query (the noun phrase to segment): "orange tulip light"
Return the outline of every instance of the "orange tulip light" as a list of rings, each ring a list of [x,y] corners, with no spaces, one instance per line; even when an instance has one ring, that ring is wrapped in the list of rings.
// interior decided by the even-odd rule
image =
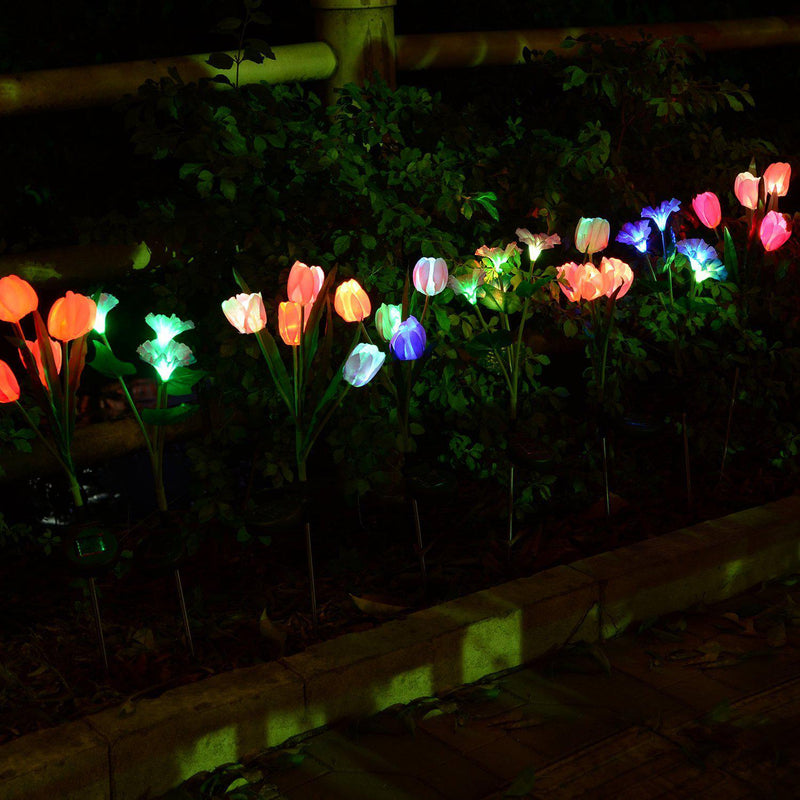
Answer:
[[[711,229],[718,227],[721,221],[721,209],[718,197],[712,192],[705,192],[694,197],[692,201],[692,206],[702,224]]]
[[[370,299],[365,291],[355,279],[351,279],[340,284],[335,291],[334,305],[335,311],[347,322],[360,322],[370,315],[371,311]]]
[[[288,278],[287,289],[289,300],[305,306],[315,301],[324,281],[324,272],[319,266],[309,266],[297,260],[292,267]]]
[[[775,211],[770,211],[765,216],[761,224],[759,231],[759,238],[766,251],[770,252],[776,250],[788,241],[792,234],[791,220],[787,215],[779,213]]]
[[[39,378],[43,386],[47,387],[47,382],[42,357],[38,340],[31,341],[25,340],[27,348],[33,357],[37,367]],[[49,339],[54,362],[56,368],[56,372],[60,374],[63,360],[61,346],[54,339]],[[25,366],[25,358],[20,350],[20,358]]]
[[[303,307],[299,302],[287,301],[279,303],[278,316],[278,321],[279,333],[284,343],[290,346],[296,347],[300,345],[303,327],[302,321],[303,315]]]
[[[787,196],[791,175],[791,167],[789,163],[777,162],[768,166],[764,173],[765,190],[768,194],[772,194],[780,197]]]
[[[741,205],[749,209],[754,210],[758,207],[759,178],[748,172],[738,174],[735,180],[734,190],[735,194]]]
[[[96,304],[92,299],[86,296],[68,291],[65,296],[55,301],[50,310],[47,322],[48,331],[53,338],[66,342],[80,338],[92,330],[95,322],[96,312]]]
[[[9,365],[4,361],[0,360],[0,403],[8,403],[17,401],[20,396],[20,390],[19,385],[15,376]]]
[[[0,278],[0,320],[13,323],[18,323],[20,319],[38,307],[38,296],[30,283],[15,275],[10,275]]]

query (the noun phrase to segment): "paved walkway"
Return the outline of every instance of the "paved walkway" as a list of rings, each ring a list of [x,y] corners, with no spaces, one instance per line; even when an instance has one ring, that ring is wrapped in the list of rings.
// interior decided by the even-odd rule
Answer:
[[[653,798],[800,798],[800,584],[790,581],[768,585],[712,607],[671,615],[603,645],[574,647],[489,683],[463,689],[443,699],[423,701],[325,731],[261,755],[251,761],[197,777],[169,795],[170,800],[220,796],[274,800],[497,800],[505,798],[572,798],[649,800]]]

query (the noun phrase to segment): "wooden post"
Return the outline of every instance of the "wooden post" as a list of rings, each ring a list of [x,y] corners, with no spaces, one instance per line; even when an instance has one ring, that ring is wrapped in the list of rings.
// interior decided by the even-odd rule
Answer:
[[[312,0],[316,18],[316,33],[317,39],[328,44],[336,55],[337,69],[326,85],[325,99],[332,104],[337,99],[337,90],[350,82],[361,86],[367,81],[372,80],[376,73],[394,89],[396,82],[396,49],[394,27],[394,7],[397,0]]]

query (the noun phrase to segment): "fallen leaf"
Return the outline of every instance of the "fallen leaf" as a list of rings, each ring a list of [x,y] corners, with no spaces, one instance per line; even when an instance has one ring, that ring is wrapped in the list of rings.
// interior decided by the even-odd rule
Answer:
[[[267,615],[266,609],[263,609],[259,619],[259,633],[263,639],[273,645],[279,655],[282,654],[287,636],[286,631],[281,629],[274,625]]]
[[[381,618],[385,618],[395,616],[405,612],[408,607],[388,603],[374,596],[366,595],[360,597],[350,594],[348,595],[359,610],[366,615]]]

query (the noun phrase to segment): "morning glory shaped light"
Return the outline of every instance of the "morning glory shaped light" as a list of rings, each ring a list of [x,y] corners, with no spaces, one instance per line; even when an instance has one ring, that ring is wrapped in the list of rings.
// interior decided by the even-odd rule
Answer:
[[[621,243],[630,245],[634,247],[641,253],[647,252],[648,239],[652,231],[649,220],[641,220],[633,223],[625,223],[616,237],[616,241]]]
[[[688,239],[677,242],[675,250],[686,256],[694,273],[696,282],[700,283],[709,278],[724,281],[727,277],[727,271],[718,257],[715,249],[702,239]]]
[[[644,207],[641,214],[642,218],[652,219],[661,232],[665,230],[668,218],[673,212],[677,212],[680,208],[680,201],[674,198],[670,200],[662,202],[658,207]]]
[[[168,381],[176,368],[194,363],[196,359],[189,347],[182,343],[171,340],[163,347],[159,345],[158,340],[152,340],[144,343],[137,348],[137,352],[141,359],[154,367],[163,382]]]
[[[162,314],[151,314],[146,315],[145,321],[156,333],[156,341],[161,348],[163,348],[178,335],[183,332],[195,328],[195,324],[191,320],[183,321],[174,314],[168,317]]]
[[[118,305],[119,301],[115,296],[107,293],[101,293],[97,300],[97,307],[94,326],[94,331],[99,334],[104,334],[106,330],[106,319],[108,312]]]

